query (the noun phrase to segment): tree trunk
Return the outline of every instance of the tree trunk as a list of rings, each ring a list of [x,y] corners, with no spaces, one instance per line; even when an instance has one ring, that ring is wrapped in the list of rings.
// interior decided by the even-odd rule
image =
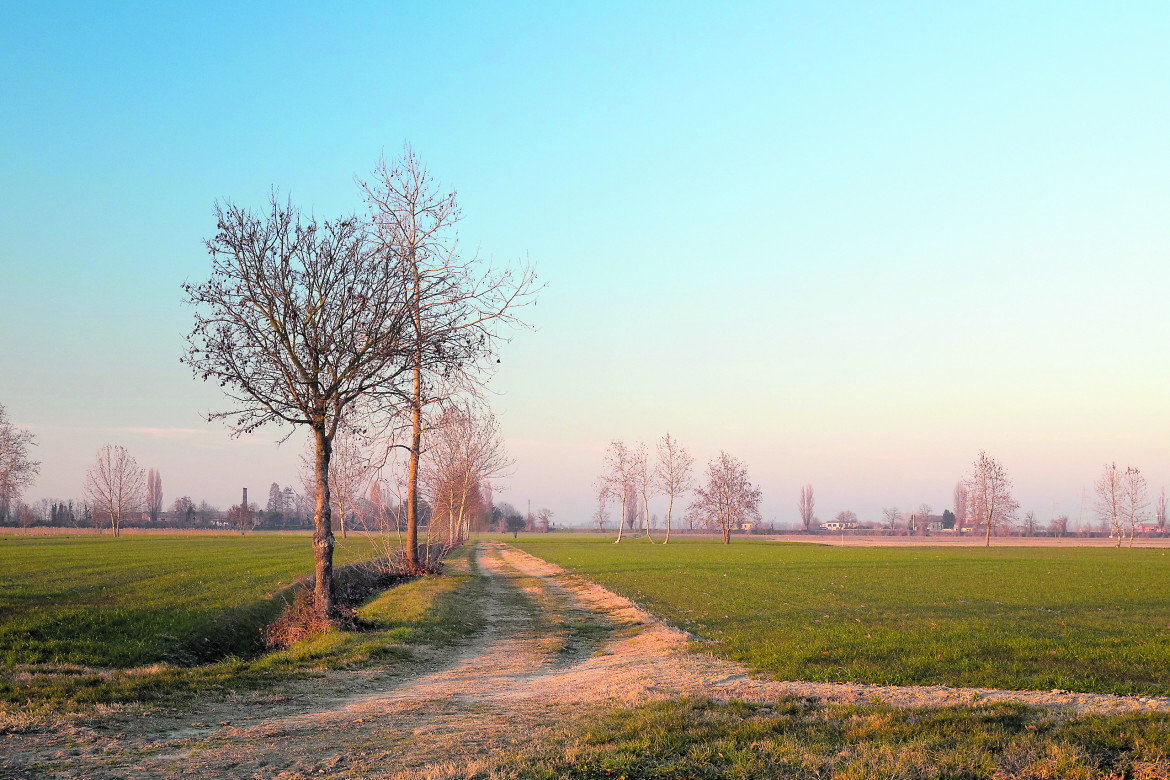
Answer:
[[[653,539],[650,533],[650,527],[649,523],[650,517],[647,494],[644,491],[643,496],[643,509],[646,537],[650,540],[652,544],[656,543]]]
[[[986,528],[985,547],[989,547],[990,545],[991,521],[990,516],[986,522]]]
[[[421,380],[420,373],[416,368],[414,380],[414,395],[415,401],[412,411],[412,440],[409,469],[407,535],[407,559],[411,565],[418,567],[418,485],[421,442],[421,409],[419,401],[421,393]]]
[[[620,501],[621,513],[619,520],[619,532],[617,538],[614,543],[617,544],[622,540],[622,536],[625,523],[625,513],[626,503],[624,498]]]
[[[668,508],[666,516],[666,527],[664,544],[668,543],[670,538],[671,522],[671,515],[673,500],[673,494],[670,494],[668,501]]]
[[[335,541],[331,526],[331,501],[328,477],[332,443],[323,427],[314,429],[316,452],[315,470],[316,486],[316,505],[314,517],[314,530],[313,541],[316,579],[314,593],[317,610],[327,617],[332,617],[334,610],[333,575],[333,556]]]

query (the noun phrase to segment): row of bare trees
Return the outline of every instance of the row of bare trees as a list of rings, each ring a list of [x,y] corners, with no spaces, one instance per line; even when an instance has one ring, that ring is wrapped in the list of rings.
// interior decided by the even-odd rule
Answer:
[[[477,392],[493,363],[503,328],[520,324],[516,309],[534,301],[537,288],[531,267],[495,269],[475,256],[465,260],[458,251],[456,229],[460,215],[455,192],[441,189],[409,146],[396,162],[380,161],[369,178],[358,182],[367,206],[367,214],[320,221],[273,196],[266,214],[257,214],[231,203],[216,204],[217,233],[205,243],[212,259],[209,280],[183,286],[197,313],[184,360],[198,378],[219,383],[230,400],[230,408],[209,416],[226,421],[237,435],[271,424],[308,428],[313,443],[315,588],[316,608],[327,616],[333,614],[333,499],[330,467],[338,435],[352,435],[364,445],[376,441],[406,451],[404,554],[411,565],[418,567],[419,484],[426,436],[437,427],[453,398]]]
[[[695,496],[686,513],[692,525],[698,523],[721,531],[724,543],[730,543],[730,532],[748,522],[759,520],[760,490],[750,482],[745,464],[724,451],[708,464],[701,483],[696,484],[693,472],[693,458],[681,444],[668,433],[658,441],[653,466],[646,446],[640,442],[630,446],[619,440],[611,441],[604,458],[604,470],[594,484],[598,505],[593,519],[602,531],[608,518],[608,504],[617,502],[620,512],[616,544],[622,540],[625,528],[634,529],[640,517],[647,538],[652,542],[649,503],[651,498],[661,496],[667,499],[664,544],[669,542],[675,501],[694,490]]]

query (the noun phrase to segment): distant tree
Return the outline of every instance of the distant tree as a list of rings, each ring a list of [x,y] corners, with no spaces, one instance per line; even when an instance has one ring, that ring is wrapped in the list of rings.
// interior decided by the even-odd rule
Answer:
[[[695,511],[712,519],[721,528],[723,543],[729,545],[731,529],[749,520],[760,521],[759,506],[762,492],[749,481],[745,464],[722,450],[719,456],[708,464],[705,476],[705,482],[696,489],[696,499],[693,505]]]
[[[969,524],[968,519],[968,493],[966,485],[961,479],[955,486],[953,495],[954,509],[953,515],[954,519],[953,527],[957,533],[961,534],[964,528]]]
[[[515,462],[508,454],[496,418],[486,407],[478,410],[465,401],[450,406],[441,414],[431,433],[431,442],[424,456],[422,477],[431,497],[434,514],[448,528],[448,544],[453,545],[466,538],[472,513],[478,510],[481,483],[509,475]]]
[[[218,516],[219,512],[218,508],[209,504],[206,500],[202,500],[199,504],[196,510],[196,517],[200,525],[207,527]]]
[[[604,459],[604,470],[597,483],[599,497],[603,495],[609,500],[618,500],[620,507],[618,529],[618,535],[614,543],[620,543],[627,516],[627,508],[630,500],[636,493],[636,486],[637,465],[635,452],[622,441],[615,440],[610,443]]]
[[[277,517],[281,517],[285,514],[284,501],[284,495],[278,483],[273,482],[270,486],[267,504],[266,505],[266,513],[270,516]]]
[[[30,459],[30,450],[35,444],[35,438],[29,431],[17,428],[9,419],[5,407],[0,403],[0,524],[6,523],[15,518],[15,512],[23,491],[32,485],[39,471],[40,463]]]
[[[172,505],[171,512],[179,521],[187,525],[191,525],[194,519],[196,509],[192,499],[188,496],[180,496]]]
[[[229,510],[228,515],[228,520],[242,535],[248,530],[253,527],[255,515],[252,509],[248,505],[241,504],[232,506]]]
[[[634,477],[634,487],[641,504],[641,517],[644,527],[644,533],[649,540],[654,543],[651,532],[648,501],[650,496],[654,494],[656,486],[653,477],[653,469],[650,463],[647,447],[643,443],[639,442],[632,448]]]
[[[943,511],[941,523],[943,529],[950,530],[954,529],[956,526],[956,514],[952,511],[948,509]]]
[[[126,449],[120,446],[105,445],[98,453],[95,463],[85,474],[84,489],[87,497],[92,503],[95,511],[108,516],[114,536],[120,536],[123,515],[141,510],[146,497],[146,475]]]
[[[1115,546],[1120,548],[1123,534],[1121,525],[1125,500],[1125,483],[1124,474],[1114,461],[1105,465],[1094,486],[1097,498],[1095,507],[1098,518],[1110,528],[1111,537],[1115,539]]]
[[[665,520],[666,526],[664,543],[668,543],[670,538],[672,510],[675,498],[680,497],[691,491],[694,487],[693,468],[693,460],[688,451],[667,433],[657,443],[657,460],[654,476],[659,491],[668,497],[668,505]]]
[[[158,521],[163,509],[163,498],[161,474],[151,467],[148,472],[146,482],[146,504],[151,523],[155,525]]]
[[[1035,535],[1037,528],[1037,524],[1034,510],[1030,510],[1025,513],[1022,531],[1023,536],[1030,537]]]
[[[271,423],[309,428],[314,448],[315,497],[314,528],[315,604],[320,615],[333,617],[333,531],[329,471],[335,436],[355,416],[398,406],[404,366],[405,337],[410,315],[404,299],[407,284],[398,265],[387,260],[377,249],[364,223],[353,217],[321,222],[303,215],[289,203],[282,204],[273,194],[267,213],[258,215],[229,203],[216,205],[216,234],[205,243],[211,256],[211,277],[207,282],[182,286],[197,313],[184,360],[197,378],[218,382],[233,406],[208,417],[226,421],[238,436]]]
[[[1137,467],[1127,467],[1123,477],[1123,512],[1129,526],[1129,541],[1132,548],[1137,525],[1145,521],[1149,504],[1146,479]]]
[[[1064,536],[1067,532],[1069,521],[1068,515],[1059,515],[1052,518],[1049,526],[1049,530],[1052,535],[1059,538]]]
[[[900,514],[897,506],[883,508],[882,511],[884,522],[891,532],[895,532],[900,518]]]
[[[537,512],[536,519],[536,530],[543,533],[547,533],[551,530],[552,526],[551,520],[554,515],[553,511],[544,506]]]
[[[1167,507],[1165,486],[1162,486],[1156,507],[1156,519],[1158,532],[1161,533],[1165,531],[1167,516]]]
[[[597,505],[592,517],[592,521],[597,525],[599,533],[605,533],[605,526],[609,519],[609,513],[608,506],[609,502],[608,487],[607,483],[601,482],[596,486],[595,493],[597,500]]]
[[[995,459],[980,451],[966,483],[969,504],[973,510],[971,514],[979,519],[986,529],[985,546],[989,546],[991,534],[994,529],[1014,522],[1018,506],[1012,495],[1012,483],[1003,465]]]
[[[798,508],[801,520],[805,531],[808,532],[814,529],[815,516],[814,512],[815,504],[815,500],[813,488],[810,483],[801,488]]]
[[[933,513],[932,507],[928,504],[923,503],[919,507],[917,511],[912,515],[912,519],[919,534],[924,536],[928,533]]]
[[[516,537],[519,531],[525,530],[526,525],[526,521],[523,515],[514,510],[505,514],[505,527],[507,532],[511,532]]]
[[[835,520],[844,527],[850,524],[855,526],[858,519],[856,513],[851,510],[845,510],[837,514]]]

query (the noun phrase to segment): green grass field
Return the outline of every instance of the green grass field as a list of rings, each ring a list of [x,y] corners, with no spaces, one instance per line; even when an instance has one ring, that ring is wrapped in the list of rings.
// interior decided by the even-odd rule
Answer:
[[[73,664],[122,668],[158,662],[186,665],[235,656],[246,657],[260,650],[259,627],[273,619],[283,605],[271,596],[313,571],[311,542],[307,536],[205,536],[176,534],[163,536],[0,537],[0,664]],[[364,538],[352,537],[336,549],[335,565],[371,558],[374,552]]]
[[[465,548],[448,557],[448,575],[421,577],[379,594],[357,609],[363,631],[332,630],[283,650],[260,653],[259,630],[279,612],[285,601],[268,597],[312,570],[308,537],[165,536],[157,537],[21,539],[20,545],[0,546],[4,586],[0,612],[0,641],[9,661],[0,667],[0,702],[11,706],[34,705],[67,710],[99,703],[146,701],[249,688],[333,669],[376,665],[385,670],[411,667],[415,645],[448,646],[464,641],[481,627],[477,598],[480,582]],[[370,558],[372,549],[353,537],[335,556],[335,564]]]
[[[939,684],[1020,689],[1061,689],[1126,694],[1170,694],[1170,560],[1162,550],[1081,548],[838,548],[815,545],[735,540],[729,547],[711,541],[673,540],[667,548],[636,539],[614,546],[609,538],[531,534],[514,542],[518,547],[585,576],[633,600],[670,623],[708,640],[710,651],[783,679],[892,684]]]

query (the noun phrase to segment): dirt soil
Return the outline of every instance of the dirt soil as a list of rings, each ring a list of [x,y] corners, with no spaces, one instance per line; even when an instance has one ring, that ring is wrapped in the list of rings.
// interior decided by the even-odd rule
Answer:
[[[544,741],[562,721],[595,711],[681,695],[766,702],[797,696],[844,703],[884,702],[904,708],[1008,700],[1070,713],[1119,713],[1170,709],[1170,699],[1070,693],[786,682],[750,677],[743,667],[703,654],[688,634],[665,625],[620,596],[506,545],[483,542],[478,546],[478,568],[485,580],[481,605],[486,627],[470,644],[456,651],[422,653],[412,673],[392,675],[376,669],[333,672],[254,693],[206,699],[182,711],[139,706],[113,707],[75,717],[5,715],[0,720],[0,777],[360,777],[433,778],[507,775],[501,756]]]

